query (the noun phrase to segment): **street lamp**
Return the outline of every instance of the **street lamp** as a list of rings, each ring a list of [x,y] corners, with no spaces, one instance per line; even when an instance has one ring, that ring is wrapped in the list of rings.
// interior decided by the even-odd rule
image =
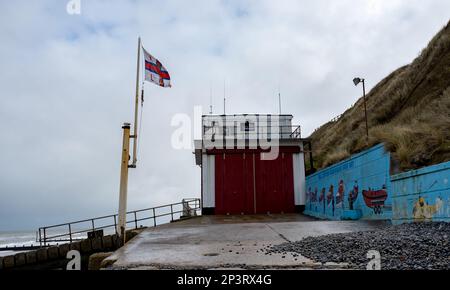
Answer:
[[[356,86],[360,83],[362,82],[363,86],[363,93],[364,107],[365,115],[366,133],[366,138],[368,142],[369,136],[368,126],[367,111],[366,105],[365,88],[365,80],[360,78],[355,78],[354,77],[353,82],[355,85]]]

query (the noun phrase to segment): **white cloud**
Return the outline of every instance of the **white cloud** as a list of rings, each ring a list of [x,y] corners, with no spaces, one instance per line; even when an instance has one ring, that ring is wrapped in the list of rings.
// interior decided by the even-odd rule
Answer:
[[[223,81],[227,82],[227,112],[277,112],[277,87],[281,88],[284,113],[292,113],[306,136],[324,122],[341,113],[359,97],[361,91],[350,82],[355,75],[365,77],[370,88],[393,70],[411,61],[449,19],[450,1],[347,1],[120,1],[82,0],[82,15],[67,15],[64,1],[43,1],[1,1],[0,6],[0,121],[3,127],[0,142],[0,229],[31,228],[44,224],[116,212],[117,206],[122,121],[132,121],[137,36],[141,35],[146,48],[168,68],[173,80],[173,88],[165,90],[147,83],[139,166],[130,172],[129,208],[140,208],[178,201],[185,197],[200,196],[200,169],[196,168],[191,151],[171,149],[170,138],[174,128],[170,126],[172,116],[177,113],[193,114],[193,107],[201,104],[208,111],[210,83],[214,89],[214,112],[222,112]]]

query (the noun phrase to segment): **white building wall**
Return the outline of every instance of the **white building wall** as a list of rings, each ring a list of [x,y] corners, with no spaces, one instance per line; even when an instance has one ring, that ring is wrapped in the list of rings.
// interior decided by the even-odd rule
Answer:
[[[301,153],[297,153],[293,154],[293,159],[294,181],[295,203],[295,205],[305,205],[306,203],[306,182],[304,162],[304,153],[300,152]],[[303,151],[303,144],[301,147],[302,151]]]
[[[215,156],[211,155],[203,154],[202,157],[202,173],[203,195],[203,208],[215,208]]]

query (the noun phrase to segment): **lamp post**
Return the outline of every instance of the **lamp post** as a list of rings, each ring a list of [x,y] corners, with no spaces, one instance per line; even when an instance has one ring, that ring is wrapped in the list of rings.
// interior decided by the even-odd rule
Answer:
[[[353,82],[355,85],[356,86],[360,83],[362,82],[363,88],[363,92],[364,108],[365,116],[366,134],[366,139],[368,142],[369,136],[368,124],[367,111],[366,104],[365,87],[365,80],[360,78],[355,78],[354,77]]]

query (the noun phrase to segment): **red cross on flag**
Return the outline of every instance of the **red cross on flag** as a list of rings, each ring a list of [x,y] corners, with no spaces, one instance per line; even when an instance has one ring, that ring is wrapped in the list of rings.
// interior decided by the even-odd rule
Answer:
[[[150,54],[144,49],[143,48],[145,63],[145,80],[151,82],[152,82],[162,87],[171,87],[170,78],[170,76],[168,72],[162,64],[154,57]]]

